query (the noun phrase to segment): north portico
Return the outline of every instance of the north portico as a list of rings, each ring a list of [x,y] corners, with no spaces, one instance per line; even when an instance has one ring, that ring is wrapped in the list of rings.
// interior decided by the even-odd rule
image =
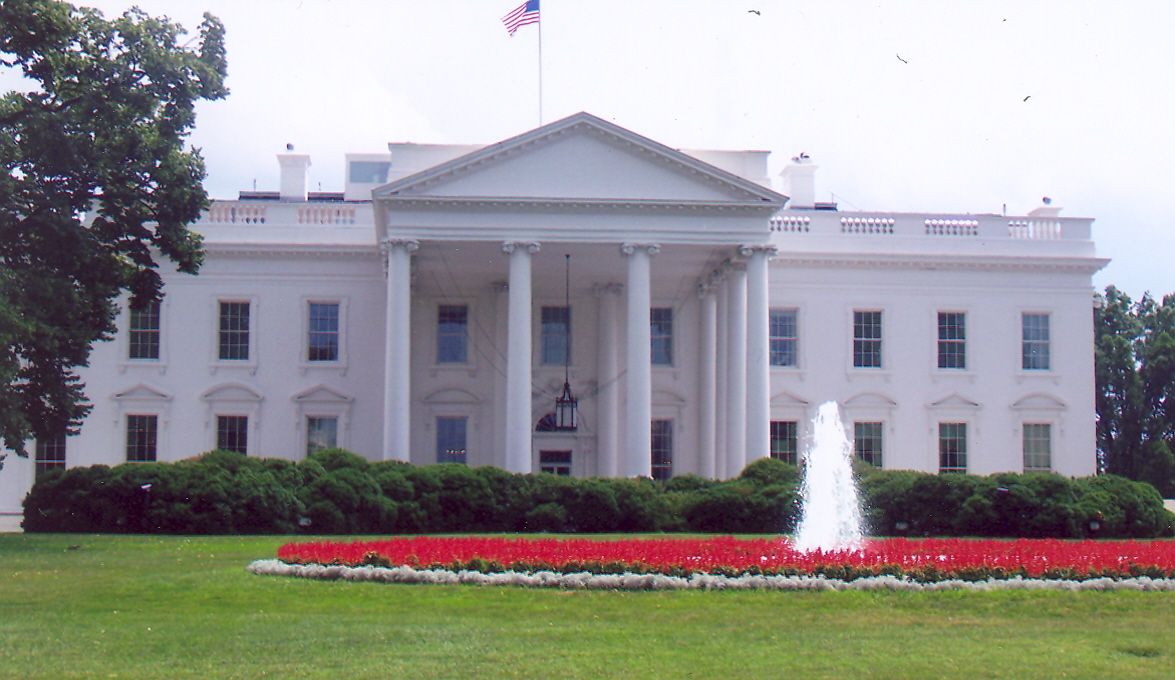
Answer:
[[[374,189],[375,233],[385,256],[387,275],[384,459],[424,462],[434,449],[444,459],[443,429],[466,428],[453,435],[472,464],[494,464],[515,472],[532,472],[550,465],[567,465],[575,475],[662,476],[676,468],[718,477],[736,473],[747,463],[742,454],[716,458],[718,450],[746,452],[752,459],[769,455],[768,261],[775,253],[768,224],[788,198],[765,187],[583,112]],[[540,422],[552,408],[564,365],[549,360],[569,350],[572,389],[580,399],[580,427],[574,432],[544,432]],[[669,470],[654,470],[654,445],[661,447],[671,440]],[[565,255],[571,255],[570,310],[563,304]],[[719,348],[719,317],[729,337]],[[570,329],[566,350],[558,336],[561,328]]]

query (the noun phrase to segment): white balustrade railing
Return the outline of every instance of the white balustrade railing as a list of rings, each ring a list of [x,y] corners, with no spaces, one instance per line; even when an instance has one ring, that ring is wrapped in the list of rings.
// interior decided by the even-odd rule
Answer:
[[[881,237],[930,238],[1051,241],[1055,240],[1086,241],[1091,239],[1091,220],[1084,218],[1072,218],[1006,217],[998,215],[934,215],[905,213],[871,214],[819,211],[801,212],[782,212],[770,218],[769,227],[771,233],[790,238],[795,238],[839,235],[856,238]]]
[[[349,225],[365,225],[373,223],[373,214],[370,204],[239,201],[214,201],[198,223],[209,225],[266,225],[278,227],[285,226],[319,225],[324,226]]]

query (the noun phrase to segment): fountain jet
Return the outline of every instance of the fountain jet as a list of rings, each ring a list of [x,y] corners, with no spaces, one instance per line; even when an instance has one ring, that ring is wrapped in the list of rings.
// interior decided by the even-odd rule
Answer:
[[[863,531],[859,496],[852,472],[853,446],[844,429],[836,402],[828,402],[821,405],[813,422],[813,441],[806,454],[803,480],[801,490],[801,518],[792,544],[801,552],[859,550],[863,548]]]

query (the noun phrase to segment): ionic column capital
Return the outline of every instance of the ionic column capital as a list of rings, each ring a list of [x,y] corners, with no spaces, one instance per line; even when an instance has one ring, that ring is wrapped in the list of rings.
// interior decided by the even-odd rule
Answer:
[[[764,255],[769,259],[778,254],[778,247],[772,244],[740,244],[737,249],[738,255],[744,258],[749,258],[757,254]]]
[[[504,241],[501,247],[503,252],[507,254],[511,254],[518,250],[524,249],[529,254],[535,254],[539,252],[541,247],[539,242],[534,241]]]
[[[643,250],[649,255],[655,255],[660,252],[661,248],[660,244],[650,243],[641,243],[627,242],[620,245],[620,250],[623,255],[630,256],[639,250]]]
[[[417,251],[420,245],[417,239],[394,237],[386,237],[380,241],[381,250],[385,255],[394,249],[401,248],[409,253]]]

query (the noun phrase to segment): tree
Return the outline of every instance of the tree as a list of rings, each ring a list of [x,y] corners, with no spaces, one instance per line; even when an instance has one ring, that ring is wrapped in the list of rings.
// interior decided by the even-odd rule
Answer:
[[[1171,450],[1175,441],[1175,296],[1169,295],[1158,303],[1147,293],[1136,304],[1125,294],[1110,285],[1095,313],[1095,355],[1097,438],[1099,456],[1103,471],[1151,483],[1167,496],[1175,493],[1175,457]]]
[[[141,306],[162,296],[156,257],[170,258],[181,272],[196,273],[202,260],[201,239],[185,227],[207,207],[204,164],[198,150],[186,148],[186,139],[195,121],[194,104],[200,99],[220,99],[227,96],[224,27],[217,18],[205,13],[197,39],[180,44],[185,29],[165,18],[152,18],[136,8],[109,20],[96,10],[75,7],[57,0],[0,0],[0,68],[22,71],[29,88],[0,96],[0,357],[0,432],[5,446],[25,456],[24,441],[76,430],[89,410],[76,368],[87,365],[91,344],[114,333],[119,297],[129,292],[132,306]]]

